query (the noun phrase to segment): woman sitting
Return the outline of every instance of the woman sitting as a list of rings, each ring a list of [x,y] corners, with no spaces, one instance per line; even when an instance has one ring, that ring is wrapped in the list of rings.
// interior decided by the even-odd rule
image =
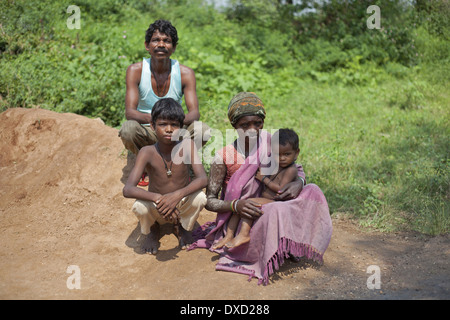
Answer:
[[[238,133],[238,139],[218,152],[211,166],[207,192],[207,209],[218,213],[215,223],[210,223],[202,228],[203,233],[199,234],[200,238],[190,248],[207,248],[221,255],[215,270],[232,271],[259,278],[259,283],[267,284],[270,275],[283,264],[285,258],[293,257],[297,258],[304,257],[323,263],[323,255],[331,239],[332,227],[328,206],[325,198],[319,187],[313,184],[304,185],[305,177],[301,166],[297,165],[299,179],[289,183],[274,197],[275,201],[266,203],[253,199],[261,196],[263,185],[255,176],[259,168],[263,175],[268,175],[267,171],[274,168],[266,168],[270,163],[270,151],[271,137],[263,128],[266,113],[262,102],[254,93],[242,92],[233,98],[228,107],[228,116],[231,123]],[[250,232],[250,240],[241,245],[229,248],[225,246],[217,246],[226,236],[228,221],[232,215],[238,215],[242,220],[249,219],[253,220]],[[235,232],[239,233],[240,224]]]

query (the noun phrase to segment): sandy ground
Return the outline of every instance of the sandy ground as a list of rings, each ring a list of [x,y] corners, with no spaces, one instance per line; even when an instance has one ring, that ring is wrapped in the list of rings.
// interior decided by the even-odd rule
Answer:
[[[126,153],[115,129],[106,126],[100,121],[72,114],[61,114],[39,109],[8,109],[0,115],[0,299],[276,299],[450,299],[449,235],[431,237],[410,233],[383,233],[364,230],[338,214],[333,215],[334,234],[321,267],[304,261],[298,263],[286,262],[272,278],[268,286],[258,286],[256,278],[249,282],[247,276],[214,270],[218,255],[202,249],[187,252],[178,249],[176,238],[167,231],[161,239],[160,252],[155,257],[141,252],[138,224],[130,210],[133,200],[122,197],[122,188],[134,160]],[[378,266],[381,281],[380,289],[369,289],[367,283],[369,277],[376,274],[366,272],[370,266]],[[199,220],[199,224],[214,220],[216,214],[203,210]],[[76,266],[79,271],[79,282],[74,280],[77,275],[69,266]],[[79,283],[81,288],[68,289]]]

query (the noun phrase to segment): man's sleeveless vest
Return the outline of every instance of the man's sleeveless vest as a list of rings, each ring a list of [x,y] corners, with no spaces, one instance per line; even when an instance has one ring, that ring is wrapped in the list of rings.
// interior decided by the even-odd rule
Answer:
[[[150,58],[144,58],[142,67],[141,78],[139,86],[139,91],[140,97],[138,105],[137,110],[144,113],[151,113],[152,108],[157,101],[164,98],[172,98],[181,104],[183,95],[182,91],[181,78],[180,66],[178,61],[171,59],[171,75],[170,86],[168,92],[164,97],[160,97],[155,94],[152,88],[151,81]]]

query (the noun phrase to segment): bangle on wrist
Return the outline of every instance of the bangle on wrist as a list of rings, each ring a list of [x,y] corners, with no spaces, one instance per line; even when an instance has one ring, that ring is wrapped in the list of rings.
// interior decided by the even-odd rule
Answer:
[[[306,185],[305,180],[303,177],[299,176],[298,177],[302,182],[303,187]]]
[[[233,211],[234,213],[234,202],[237,200],[232,200],[230,205],[232,213]]]
[[[232,211],[236,213],[237,211],[237,203],[239,202],[239,198],[238,200],[235,200],[234,204],[233,202],[234,207],[234,211]]]

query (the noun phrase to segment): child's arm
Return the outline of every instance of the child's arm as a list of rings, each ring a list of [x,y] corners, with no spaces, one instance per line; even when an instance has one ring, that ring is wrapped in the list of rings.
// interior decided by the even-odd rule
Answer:
[[[297,167],[294,165],[292,165],[287,168],[286,168],[283,176],[279,184],[273,181],[270,181],[270,177],[269,176],[265,176],[261,181],[272,191],[276,193],[277,193],[288,183],[296,179],[297,179]]]
[[[131,172],[123,189],[123,196],[127,198],[134,198],[140,200],[157,202],[156,201],[162,196],[158,193],[150,192],[141,188],[137,187],[137,185],[145,169],[146,164],[148,163],[151,157],[151,151],[150,146],[146,146],[141,149],[138,154],[136,160],[135,164]]]
[[[182,142],[190,145],[183,146],[188,153],[188,155],[195,177],[189,184],[182,188],[170,193],[161,196],[160,200],[157,203],[157,208],[160,213],[165,214],[172,212],[181,199],[186,196],[192,193],[202,189],[207,186],[208,179],[200,158],[199,156],[193,140],[184,140]]]

